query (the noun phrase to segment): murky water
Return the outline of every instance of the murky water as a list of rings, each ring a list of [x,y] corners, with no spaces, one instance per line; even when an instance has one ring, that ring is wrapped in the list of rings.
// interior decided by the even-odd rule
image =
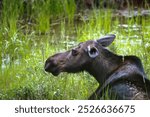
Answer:
[[[93,78],[89,75],[85,73],[77,74],[63,74],[56,78],[50,74],[46,74],[44,71],[44,63],[47,58],[52,55],[59,52],[65,51],[75,46],[79,43],[87,40],[100,38],[102,36],[108,34],[115,34],[117,37],[109,49],[115,53],[121,55],[135,55],[139,57],[142,61],[147,76],[150,76],[150,59],[149,55],[150,49],[150,15],[148,10],[141,10],[141,14],[136,12],[138,10],[132,11],[125,10],[121,11],[121,10],[98,9],[93,11],[91,10],[81,12],[75,15],[75,19],[73,22],[69,22],[66,18],[51,21],[50,27],[47,32],[41,32],[33,26],[37,24],[33,24],[30,21],[29,24],[19,24],[19,29],[16,33],[16,37],[8,37],[7,32],[4,38],[7,42],[5,46],[7,46],[3,52],[2,65],[2,70],[3,74],[1,75],[0,84],[1,88],[0,92],[2,96],[0,98],[3,99],[26,99],[25,95],[31,95],[37,97],[34,99],[85,99],[96,89],[97,85]],[[44,97],[43,93],[45,93],[46,98]],[[8,40],[10,38],[13,40]],[[28,92],[31,91],[31,94]]]
[[[32,48],[31,46],[31,51],[35,51],[36,48],[41,48],[43,45],[43,49],[48,43],[50,47],[51,46],[53,52],[49,53],[52,54],[56,52],[64,51],[75,46],[81,41],[83,41],[91,39],[98,38],[102,35],[104,35],[108,33],[113,33],[117,35],[118,41],[120,43],[124,44],[128,42],[131,45],[142,45],[144,40],[145,40],[149,40],[150,34],[149,35],[150,29],[150,10],[141,9],[141,10],[136,9],[134,10],[112,10],[110,15],[111,15],[112,20],[110,24],[108,22],[108,25],[112,25],[108,31],[105,31],[105,28],[107,28],[107,26],[98,30],[93,31],[94,29],[95,28],[100,28],[96,25],[99,25],[97,21],[100,20],[104,20],[103,19],[99,19],[99,16],[97,17],[100,13],[99,9],[94,11],[86,10],[82,14],[80,13],[76,14],[75,17],[74,23],[68,23],[68,22],[65,18],[60,20],[52,21],[51,26],[49,32],[43,34],[38,32],[34,31],[23,30],[25,35],[30,35],[27,37],[31,38]],[[2,65],[3,70],[6,66],[6,65],[12,62],[11,56],[8,54],[3,57],[2,64]],[[104,11],[105,9],[102,12],[103,17],[105,18],[105,16],[109,18],[107,15],[108,10]],[[150,44],[149,41],[146,42],[148,43],[145,43],[146,48],[150,48]],[[19,65],[19,59],[16,59],[14,63]],[[105,19],[104,23],[107,23],[107,19]],[[93,18],[93,12],[95,15]],[[93,24],[90,22],[93,21]],[[91,27],[93,27],[93,30],[92,29]],[[101,26],[103,26],[102,23]],[[94,25],[96,26],[91,26]]]

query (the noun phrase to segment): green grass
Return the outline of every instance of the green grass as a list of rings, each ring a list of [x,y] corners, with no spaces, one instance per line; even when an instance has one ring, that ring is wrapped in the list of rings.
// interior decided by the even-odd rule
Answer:
[[[125,55],[136,55],[140,57],[143,63],[147,75],[150,79],[150,59],[149,55],[150,47],[150,17],[137,17],[131,18],[117,17],[113,17],[113,9],[94,9],[79,15],[81,20],[82,21],[74,22],[75,17],[76,9],[74,0],[71,1],[65,0],[63,5],[61,1],[57,0],[34,1],[34,3],[29,3],[23,8],[23,0],[12,0],[12,3],[8,0],[4,0],[4,9],[2,12],[0,22],[0,47],[1,54],[0,91],[0,99],[87,99],[90,94],[97,88],[98,84],[94,78],[87,73],[72,74],[62,73],[57,78],[44,71],[44,63],[47,58],[48,57],[58,52],[67,50],[82,41],[85,41],[91,39],[96,39],[104,35],[112,33],[116,34],[117,38],[110,48],[113,51],[118,54]]]

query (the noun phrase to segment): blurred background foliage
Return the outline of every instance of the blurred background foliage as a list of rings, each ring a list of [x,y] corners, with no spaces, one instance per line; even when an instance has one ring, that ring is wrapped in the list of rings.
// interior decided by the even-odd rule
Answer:
[[[63,73],[57,77],[55,77],[48,73],[44,72],[44,63],[47,57],[61,51],[67,50],[81,42],[91,39],[96,39],[107,34],[116,34],[117,37],[114,43],[110,46],[110,50],[118,54],[125,55],[135,55],[141,58],[143,64],[148,78],[150,78],[150,59],[149,55],[150,49],[150,17],[149,0],[75,0],[10,0],[0,0],[0,51],[1,55],[0,60],[0,99],[87,99],[90,94],[95,90],[98,84],[94,78],[85,72],[77,74],[71,74]]]

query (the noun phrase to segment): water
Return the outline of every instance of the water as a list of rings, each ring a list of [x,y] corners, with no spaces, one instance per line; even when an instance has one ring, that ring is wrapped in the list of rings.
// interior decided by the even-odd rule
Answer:
[[[97,82],[91,76],[86,73],[76,74],[62,74],[56,78],[50,74],[44,73],[44,63],[47,58],[52,55],[56,53],[68,50],[76,45],[81,42],[92,39],[97,39],[107,34],[115,34],[117,38],[116,39],[109,49],[115,53],[125,56],[128,55],[135,55],[139,57],[142,61],[146,73],[149,79],[150,73],[150,59],[149,55],[150,47],[150,20],[149,11],[145,10],[145,13],[142,9],[142,15],[137,15],[137,11],[132,15],[127,13],[129,11],[120,11],[109,9],[100,9],[96,10],[88,10],[84,12],[79,13],[75,15],[75,20],[71,22],[68,21],[67,18],[63,18],[53,21],[51,21],[50,26],[45,32],[43,32],[36,28],[38,24],[32,22],[25,24],[20,22],[18,25],[19,26],[14,39],[9,35],[9,31],[3,31],[2,38],[3,36],[3,42],[8,42],[3,44],[2,65],[2,69],[3,73],[0,76],[0,99],[25,99],[29,94],[29,97],[36,99],[85,99],[94,91],[97,86]],[[38,92],[43,92],[44,96]],[[58,95],[55,98],[56,93]]]

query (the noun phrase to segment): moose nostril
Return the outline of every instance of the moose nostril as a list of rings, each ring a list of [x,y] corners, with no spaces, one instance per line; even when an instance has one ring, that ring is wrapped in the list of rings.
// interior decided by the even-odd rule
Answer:
[[[45,64],[45,68],[44,66],[45,71],[49,71],[55,67],[57,66],[57,62],[54,60],[47,60]]]
[[[44,68],[46,72],[47,70],[48,72],[50,65],[50,63],[46,63]]]

